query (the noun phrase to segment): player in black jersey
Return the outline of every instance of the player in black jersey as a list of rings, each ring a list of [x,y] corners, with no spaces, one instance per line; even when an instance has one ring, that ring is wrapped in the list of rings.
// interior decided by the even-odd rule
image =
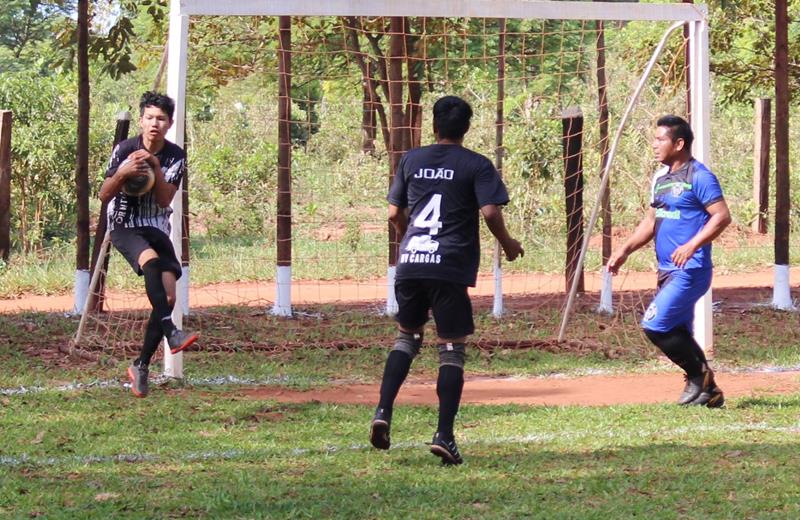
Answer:
[[[176,296],[176,283],[182,272],[181,265],[176,256],[169,237],[171,210],[170,205],[185,172],[186,155],[180,147],[166,140],[166,132],[173,123],[174,101],[166,95],[146,91],[140,99],[140,135],[121,142],[113,150],[105,180],[99,192],[99,198],[108,204],[108,226],[113,244],[123,255],[138,275],[144,276],[146,293],[153,309],[148,322],[140,355],[128,369],[132,392],[138,397],[145,397],[148,392],[149,363],[162,338],[166,337],[172,354],[178,353],[196,341],[197,335],[188,333],[176,328],[171,318]],[[155,182],[151,190],[139,196],[128,195],[122,189],[128,179],[144,173],[151,168],[155,175]]]
[[[463,462],[454,439],[453,427],[462,394],[466,337],[474,332],[472,308],[467,288],[476,284],[480,252],[479,233],[479,212],[502,247],[508,260],[512,261],[524,253],[520,243],[509,235],[500,208],[509,202],[507,190],[498,173],[489,159],[462,146],[464,136],[469,129],[472,110],[467,102],[455,96],[447,96],[438,100],[433,106],[433,127],[437,143],[408,151],[401,159],[388,195],[389,218],[402,240],[399,247],[395,289],[399,310],[396,319],[400,328],[394,346],[387,359],[381,386],[379,403],[371,426],[370,441],[377,449],[388,449],[390,445],[390,426],[394,401],[422,344],[424,326],[432,309],[437,332],[440,364],[437,386],[439,401],[439,419],[430,450],[446,464],[459,464]]]

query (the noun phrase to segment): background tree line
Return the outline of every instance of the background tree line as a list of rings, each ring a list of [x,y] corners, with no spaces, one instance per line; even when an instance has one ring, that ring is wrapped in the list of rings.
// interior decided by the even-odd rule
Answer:
[[[0,12],[0,108],[14,110],[13,156],[13,235],[16,249],[31,250],[74,239],[75,202],[74,183],[77,106],[75,61],[77,0],[7,0]],[[481,82],[495,74],[472,63],[459,63],[460,49],[448,47],[446,33],[481,31],[479,20],[297,18],[292,23],[304,77],[329,77],[343,67],[352,67],[361,73],[343,81],[359,81],[362,95],[362,150],[371,153],[378,149],[389,150],[391,119],[405,122],[394,126],[407,129],[395,139],[401,151],[421,143],[422,121],[419,101],[423,92],[435,90],[437,81],[451,81],[457,76]],[[139,93],[151,86],[162,57],[167,36],[167,0],[93,0],[89,4],[91,18],[89,48],[92,101],[90,144],[90,171],[95,182],[103,173],[113,131],[114,113],[131,108]],[[276,70],[276,19],[255,17],[193,18],[189,110],[197,121],[214,119],[219,92],[236,84],[258,88],[260,75]],[[734,110],[749,105],[754,96],[772,96],[773,3],[767,0],[709,1],[711,20],[711,57],[715,107]],[[255,144],[250,164],[232,173],[218,167],[233,150],[216,150],[198,161],[208,167],[206,202],[212,224],[214,211],[243,195],[243,186],[267,187],[269,175],[256,162],[272,160],[272,143]],[[305,147],[321,124],[316,102],[330,94],[320,80],[294,84],[293,137],[296,145]],[[640,30],[627,41],[632,58],[644,63],[660,34]],[[790,1],[790,56],[795,57],[800,49],[799,0]],[[570,88],[556,81],[556,76],[541,76],[510,60],[508,73],[553,82],[552,88]],[[577,49],[590,45],[586,31],[574,31],[566,41]],[[230,122],[243,137],[254,135],[244,119]],[[579,54],[565,54],[570,57],[559,64],[565,70],[578,68]],[[531,31],[524,21],[509,21],[509,33]],[[793,60],[790,71],[793,88],[800,82],[800,69]],[[442,59],[424,60],[419,34],[439,35],[425,39],[424,54]],[[556,170],[540,168],[526,175],[551,177]],[[508,49],[510,55],[520,56],[522,49]],[[528,153],[547,153],[534,145]],[[488,54],[500,52],[492,48],[480,50]],[[404,92],[392,92],[391,88],[406,88]],[[404,104],[389,102],[393,99],[404,99]],[[408,58],[396,59],[401,50]],[[350,54],[332,52],[346,48]],[[254,221],[251,231],[261,227]]]

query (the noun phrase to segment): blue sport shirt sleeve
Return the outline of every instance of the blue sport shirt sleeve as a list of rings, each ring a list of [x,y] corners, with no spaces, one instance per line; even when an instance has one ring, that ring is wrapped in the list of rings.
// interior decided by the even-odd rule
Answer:
[[[488,159],[484,158],[484,163],[479,170],[475,178],[474,189],[477,202],[479,207],[490,205],[506,205],[509,201],[509,196],[506,188],[496,169]]]
[[[406,178],[405,173],[405,155],[400,161],[396,170],[395,175],[388,194],[387,199],[389,203],[401,208],[405,208],[408,206]]]
[[[714,203],[724,199],[721,187],[717,178],[714,174],[709,171],[701,171],[695,171],[692,182],[693,186],[693,190],[704,207],[707,207]]]

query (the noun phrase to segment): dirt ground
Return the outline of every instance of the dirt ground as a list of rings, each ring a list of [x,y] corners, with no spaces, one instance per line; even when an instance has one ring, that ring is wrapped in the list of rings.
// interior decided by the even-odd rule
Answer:
[[[463,403],[595,406],[644,403],[670,403],[675,401],[683,386],[683,381],[679,371],[666,363],[664,373],[613,375],[596,375],[570,378],[556,377],[523,379],[470,377],[468,370],[463,397]],[[274,387],[262,387],[236,390],[237,395],[253,399],[272,399],[284,402],[330,402],[375,405],[379,389],[377,384],[337,385],[314,391],[295,391]],[[770,395],[800,393],[800,371],[751,372],[718,372],[717,381],[728,398],[757,397]],[[729,309],[770,302],[774,272],[769,269],[756,273],[716,274],[714,280],[714,301]],[[298,282],[293,285],[293,300],[296,304],[337,302],[343,304],[385,299],[385,280],[376,280],[369,284]],[[541,304],[543,300],[563,297],[564,278],[560,276],[536,275],[512,275],[504,278],[503,288],[515,308]],[[239,283],[193,288],[190,303],[192,308],[224,304],[251,303],[250,296],[263,295],[275,295],[272,284],[251,284]],[[0,312],[12,313],[27,310],[51,312],[68,311],[72,306],[72,295],[50,297],[30,296],[13,300],[0,300]],[[399,404],[432,404],[436,403],[435,381],[411,380],[402,389],[398,399]],[[653,291],[656,277],[653,273],[630,273],[616,278],[614,282],[615,296],[624,297],[625,291]],[[488,277],[482,279],[471,293],[476,299],[476,308],[489,306],[494,282]],[[599,275],[586,273],[587,301],[596,299],[600,284]],[[133,307],[146,307],[146,300],[134,300]],[[798,279],[800,268],[792,268],[791,279]]]
[[[348,303],[386,300],[386,279],[376,279],[358,283],[351,281],[294,281],[292,287],[292,300],[294,304],[331,303]],[[189,297],[189,308],[200,308],[219,305],[251,304],[264,305],[265,301],[272,301],[276,293],[275,284],[267,282],[257,283],[223,283],[199,287],[191,286]],[[506,274],[503,278],[503,293],[507,295],[524,295],[563,294],[565,286],[564,275],[530,273],[526,274]],[[54,296],[22,295],[18,298],[0,300],[0,313],[10,313],[26,311],[64,312],[73,309],[74,301],[72,293]],[[712,288],[740,288],[771,287],[774,279],[774,272],[771,268],[749,273],[715,273]],[[656,281],[656,273],[629,272],[613,278],[613,291],[654,290]],[[143,291],[135,295],[108,293],[108,310],[145,309],[149,305]],[[474,296],[489,296],[493,294],[494,282],[492,276],[481,275],[476,286],[469,293]],[[600,292],[602,281],[599,273],[587,272],[585,276],[585,289],[587,293]],[[790,268],[790,280],[797,280],[800,275],[800,267]]]
[[[572,378],[538,378],[534,379],[492,378],[466,378],[462,402],[473,404],[514,404],[560,406],[565,405],[598,406],[626,404],[668,403],[675,402],[683,387],[683,380],[677,370],[670,373],[588,376]],[[295,391],[271,387],[262,387],[243,390],[237,393],[253,399],[269,399],[281,402],[323,402],[373,405],[377,403],[380,385],[340,385],[316,391]],[[717,382],[728,398],[757,397],[795,393],[800,393],[800,371],[777,372],[717,373]],[[397,404],[436,405],[437,400],[434,382],[409,381],[402,387]]]

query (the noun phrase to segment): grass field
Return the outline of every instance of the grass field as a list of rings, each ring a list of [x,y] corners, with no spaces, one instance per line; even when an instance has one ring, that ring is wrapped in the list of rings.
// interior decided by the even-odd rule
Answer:
[[[351,382],[378,382],[393,324],[387,318],[350,308],[337,310],[338,325],[317,329],[271,317],[227,314],[237,327],[285,348],[264,350],[250,344],[186,353],[186,381],[158,383],[147,400],[135,399],[121,385],[131,352],[120,352],[99,362],[69,359],[58,351],[74,330],[76,320],[55,314],[0,315],[0,518],[788,518],[800,517],[799,471],[800,395],[730,399],[724,410],[686,409],[667,404],[594,407],[463,405],[457,420],[457,438],[466,463],[458,468],[442,468],[426,448],[437,422],[433,406],[401,406],[395,412],[392,450],[381,453],[369,448],[367,435],[372,406],[321,403],[287,404],[247,397],[242,389],[258,383],[312,389]],[[635,320],[619,316],[607,318],[615,332],[601,333],[603,321],[584,309],[574,319],[573,342],[556,348],[544,338],[513,348],[494,339],[535,339],[534,330],[549,331],[558,313],[539,306],[497,322],[488,316],[485,302],[477,302],[478,347],[470,350],[469,375],[543,377],[598,372],[645,374],[664,367],[638,331]],[[718,347],[715,367],[725,370],[800,366],[797,316],[761,308],[723,307],[715,315]],[[436,357],[427,348],[413,369],[414,378],[434,380]],[[231,329],[217,318],[203,321],[206,337],[223,337]],[[346,345],[344,338],[361,338]]]

